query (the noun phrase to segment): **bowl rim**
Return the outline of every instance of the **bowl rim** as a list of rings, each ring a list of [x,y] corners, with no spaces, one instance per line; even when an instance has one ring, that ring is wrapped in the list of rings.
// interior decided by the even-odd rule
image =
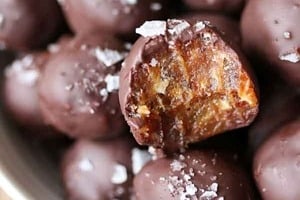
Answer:
[[[8,174],[10,173],[6,173],[7,170],[3,169],[5,168],[1,166],[1,162],[0,164],[0,187],[9,198],[13,200],[29,200],[29,199],[21,189],[22,188],[18,188],[16,184],[14,183],[13,178]]]

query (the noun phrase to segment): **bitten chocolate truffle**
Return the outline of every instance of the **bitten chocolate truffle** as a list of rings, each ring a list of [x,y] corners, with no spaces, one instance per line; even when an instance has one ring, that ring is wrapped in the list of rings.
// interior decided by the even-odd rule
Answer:
[[[241,10],[242,10],[245,0],[183,0],[184,3],[191,9],[195,10],[199,10],[216,11],[224,13],[236,13]]]
[[[45,0],[41,1],[31,0],[8,0],[4,1],[0,1],[0,41],[2,46],[10,49],[17,50],[26,50],[43,46],[57,35],[62,27],[64,22],[59,6],[55,0]]]
[[[200,150],[196,151],[189,151],[173,158],[164,158],[149,162],[134,179],[134,190],[137,200],[151,200],[156,199],[171,200],[178,199],[223,200],[223,199],[236,200],[246,199],[250,200],[255,199],[253,190],[251,183],[246,174],[232,158],[234,155],[227,154],[228,158],[223,157],[224,153],[220,154],[216,152],[207,150]]]
[[[170,0],[113,0],[115,1],[107,0],[98,1],[82,0],[66,0],[62,2],[62,7],[65,13],[67,19],[74,31],[78,33],[96,31],[106,31],[123,35],[133,34],[136,27],[142,24],[145,20],[154,19],[159,19],[166,15],[168,12],[167,2]]]
[[[119,95],[121,108],[134,136],[139,144],[163,148],[170,151],[183,147],[189,143],[200,141],[211,136],[230,130],[245,126],[251,123],[258,111],[258,101],[255,86],[248,72],[247,65],[240,54],[234,50],[225,42],[217,31],[202,21],[192,24],[184,20],[173,19],[166,21],[149,21],[136,30],[142,36],[133,46],[123,65],[120,76],[120,88]]]
[[[46,123],[52,125],[59,130],[74,138],[110,138],[123,132],[125,125],[118,101],[119,75],[120,64],[124,57],[127,53],[124,51],[123,44],[111,36],[97,34],[95,35],[79,36],[68,42],[64,42],[59,53],[53,54],[49,59],[41,76],[38,88],[42,113]]]
[[[300,14],[300,0],[288,0],[284,1],[280,0],[252,0],[248,2],[241,19],[241,29],[244,49],[251,55],[255,55],[269,62],[271,67],[278,71],[281,76],[287,81],[293,85],[300,86],[300,28],[299,24]]]
[[[129,190],[132,181],[131,162],[131,149],[132,147],[128,139],[121,138],[113,141],[97,142],[82,140],[78,140],[65,154],[62,161],[62,178],[67,197],[70,200],[89,200],[130,199]]]
[[[264,200],[280,200],[285,199],[294,200],[299,199],[300,195],[299,187],[300,181],[300,121],[296,121],[291,123],[290,123],[283,126],[272,134],[272,135],[261,147],[256,154],[254,160],[253,173],[259,190]]]
[[[6,106],[5,108],[12,114],[13,118],[23,126],[28,127],[40,127],[44,126],[40,109],[37,91],[37,82],[39,78],[41,69],[42,69],[49,56],[48,52],[38,53],[28,54],[19,59],[15,60],[11,65],[7,67],[5,71],[4,90],[4,101]]]

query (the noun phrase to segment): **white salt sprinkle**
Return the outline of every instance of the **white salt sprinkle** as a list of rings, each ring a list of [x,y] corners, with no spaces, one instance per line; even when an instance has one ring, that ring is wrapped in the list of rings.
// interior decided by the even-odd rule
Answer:
[[[80,161],[78,166],[80,170],[81,169],[83,171],[88,172],[86,171],[91,171],[95,168],[94,167],[92,163],[89,159],[83,158],[85,159],[83,159]]]
[[[106,49],[96,48],[95,51],[95,55],[97,59],[101,62],[105,64],[105,66],[109,67],[119,62],[124,59],[127,54],[128,53],[121,52],[114,50],[110,49]]]
[[[296,63],[300,61],[300,53],[296,51],[294,52],[292,52],[284,54],[279,56],[280,60],[287,61],[292,63]]]
[[[119,76],[117,75],[112,75],[108,74],[105,78],[104,80],[106,83],[106,88],[107,92],[113,92],[114,90],[118,90],[119,88]]]
[[[168,31],[171,35],[172,34],[178,35],[183,31],[189,27],[190,27],[190,25],[187,21],[183,20],[171,19],[172,20],[168,20],[168,26],[169,24]]]
[[[148,153],[148,151],[137,149],[139,148],[134,148],[131,153],[132,167],[133,173],[135,174],[139,173],[141,169],[142,169],[144,165],[150,161],[152,157],[150,153]]]
[[[165,35],[166,29],[166,23],[167,22],[158,20],[155,20],[151,21],[147,21],[142,25],[138,28],[136,28],[136,33],[142,35],[140,36],[148,37],[152,37],[160,35]]]
[[[118,164],[117,163],[114,167],[114,172],[111,178],[111,182],[114,184],[121,184],[127,181],[127,170],[125,166]]]
[[[291,33],[287,31],[286,30],[283,34],[283,37],[286,39],[291,39]]]
[[[158,11],[162,9],[162,5],[161,4],[157,2],[154,2],[150,4],[150,9],[153,11]]]
[[[173,160],[171,164],[170,163],[170,168],[171,166],[172,171],[179,171],[187,166],[186,165],[186,164],[182,162],[177,160]]]
[[[200,21],[195,24],[194,25],[195,31],[200,31],[205,28],[206,25],[205,24],[203,21]]]

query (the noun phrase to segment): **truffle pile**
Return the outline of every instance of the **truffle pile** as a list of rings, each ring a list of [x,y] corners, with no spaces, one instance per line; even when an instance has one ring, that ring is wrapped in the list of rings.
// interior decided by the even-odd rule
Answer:
[[[270,200],[298,200],[300,195],[297,188],[300,183],[300,103],[300,25],[300,0],[175,0],[45,0],[40,2],[31,0],[0,1],[0,62],[3,74],[1,89],[5,115],[14,122],[16,127],[33,139],[41,137],[59,142],[64,137],[72,142],[59,155],[60,169],[66,199],[73,200],[227,200],[257,199]],[[49,151],[57,151],[54,144]]]

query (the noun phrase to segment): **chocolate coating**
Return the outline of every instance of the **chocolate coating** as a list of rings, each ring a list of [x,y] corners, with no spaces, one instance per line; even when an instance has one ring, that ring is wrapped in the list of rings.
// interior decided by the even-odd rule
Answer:
[[[284,1],[280,0],[250,0],[243,13],[241,21],[241,29],[244,49],[251,55],[256,55],[269,62],[271,67],[278,71],[283,78],[290,83],[297,86],[300,86],[300,27],[298,26],[300,17],[300,0],[288,0]]]
[[[208,21],[210,25],[214,27],[219,30],[219,31],[223,36],[224,37],[228,38],[228,42],[233,42],[239,45],[241,45],[241,37],[239,29],[239,25],[237,21],[227,16],[219,14],[213,13],[206,13],[200,12],[202,13],[195,13],[189,14],[182,16],[182,18],[193,24],[197,22],[198,21]]]
[[[249,130],[249,150],[254,153],[260,145],[269,137],[280,127],[289,122],[296,119],[300,116],[300,95],[295,91],[291,88],[285,85],[279,85],[273,82],[270,85],[262,90],[262,96],[260,112],[254,123],[251,126]]]
[[[241,10],[245,2],[245,0],[183,0],[184,3],[190,8],[194,10],[199,10],[216,11],[226,13],[235,13]]]
[[[67,197],[70,200],[99,200],[122,199],[129,199],[129,188],[131,185],[132,178],[131,167],[131,146],[128,138],[121,138],[117,140],[102,142],[96,142],[84,140],[78,140],[65,154],[62,161],[62,178]]]
[[[128,56],[125,60],[120,76],[120,83],[119,98],[122,111],[133,134],[139,144],[150,145],[172,151],[182,147],[189,143],[197,142],[217,134],[230,130],[245,126],[252,122],[258,111],[258,100],[254,84],[246,69],[247,65],[239,54],[230,47],[214,29],[201,21],[191,24],[183,20],[175,20],[146,22],[138,31],[144,34],[133,46]]]
[[[120,67],[120,63],[125,55],[122,45],[119,41],[112,37],[103,35],[88,35],[86,36],[79,36],[71,41],[65,43],[59,52],[51,56],[42,74],[39,84],[39,94],[42,113],[46,122],[61,131],[72,137],[78,138],[110,138],[123,132],[125,125],[119,106],[118,97],[119,77],[118,72]]]
[[[51,39],[55,37],[59,30],[62,26],[64,21],[59,7],[55,0],[45,0],[41,1],[31,0],[6,0],[0,2],[0,39],[1,43],[8,48],[15,50],[26,50],[43,46]]]
[[[151,19],[158,19],[162,17],[168,13],[167,4],[168,0],[144,0],[140,1],[132,0],[117,0],[113,1],[109,0],[104,0],[100,1],[94,0],[66,0],[62,2],[62,7],[64,11],[69,23],[75,32],[80,33],[85,32],[98,31],[106,31],[123,35],[134,34],[134,29],[141,24],[146,20]]]
[[[249,200],[254,199],[251,183],[246,174],[231,157],[230,154],[222,153],[206,150],[199,150],[197,151],[189,151],[173,158],[164,158],[153,161],[145,165],[141,172],[134,178],[134,189],[137,200],[144,200],[161,199],[165,200],[184,199],[225,199],[236,200],[247,199]]]
[[[294,200],[299,199],[300,193],[299,189],[300,179],[300,143],[299,145],[300,137],[300,121],[295,121],[285,125],[276,131],[272,135],[261,147],[256,154],[254,158],[253,172],[259,190],[264,200],[280,200],[285,199]]]
[[[22,125],[28,127],[40,127],[44,126],[40,109],[37,91],[37,82],[39,78],[41,69],[42,69],[49,56],[47,52],[39,53],[28,54],[19,59],[15,60],[11,65],[7,67],[5,71],[4,90],[4,99],[6,108],[12,115],[14,119]]]

